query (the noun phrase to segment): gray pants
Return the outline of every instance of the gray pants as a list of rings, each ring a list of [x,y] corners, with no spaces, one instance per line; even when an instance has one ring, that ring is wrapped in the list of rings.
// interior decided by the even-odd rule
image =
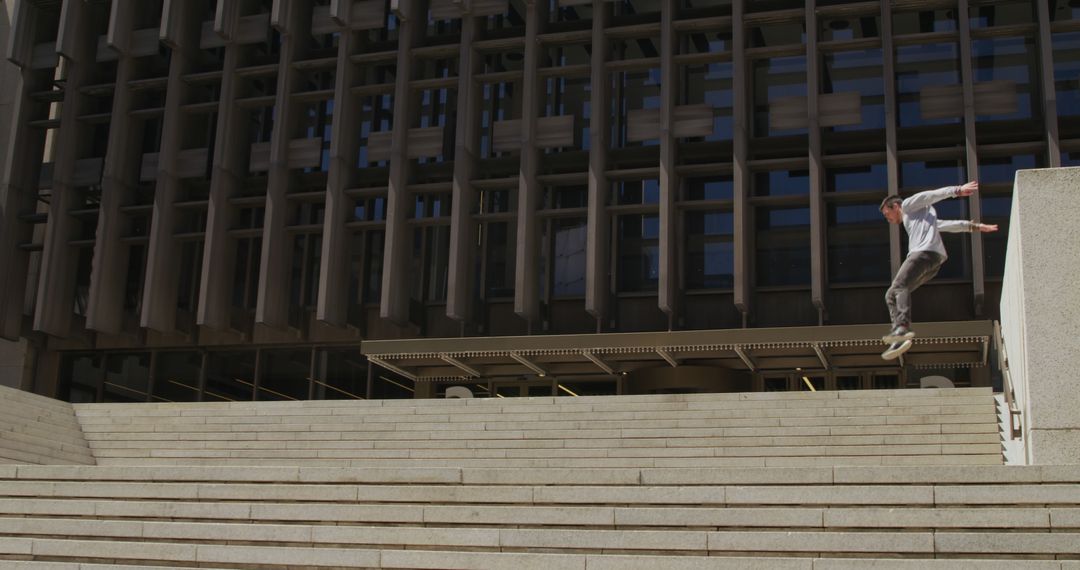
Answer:
[[[885,296],[893,326],[901,326],[909,327],[911,320],[911,293],[934,277],[942,266],[946,258],[935,252],[920,251],[910,253],[902,264]]]

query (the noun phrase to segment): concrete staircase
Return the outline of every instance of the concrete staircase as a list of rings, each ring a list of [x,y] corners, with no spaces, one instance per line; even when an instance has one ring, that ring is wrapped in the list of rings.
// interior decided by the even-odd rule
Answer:
[[[877,568],[1080,569],[1080,466],[1011,467],[1002,465],[993,395],[986,389],[430,401],[81,405],[75,407],[100,466],[0,465],[0,568],[86,570],[106,567],[269,568],[518,568],[596,570],[751,568],[834,569]]]
[[[76,406],[79,419],[99,465],[292,465],[338,467],[489,467],[512,468],[674,467],[770,467],[860,465],[1002,464],[1002,456],[995,399],[988,388],[980,389],[760,393],[515,399],[267,402],[175,404],[113,404]]]
[[[76,418],[71,404],[6,387],[0,385],[0,464],[94,464],[94,459]]]

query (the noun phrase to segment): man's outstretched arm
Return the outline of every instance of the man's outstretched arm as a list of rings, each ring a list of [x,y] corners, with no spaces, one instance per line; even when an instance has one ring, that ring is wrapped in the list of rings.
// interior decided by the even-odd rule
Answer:
[[[902,203],[902,210],[906,213],[912,213],[929,207],[939,201],[950,198],[970,196],[978,190],[978,181],[971,181],[960,186],[950,186],[918,193],[906,199]]]
[[[985,224],[963,220],[937,220],[937,229],[942,232],[960,233],[961,232],[980,232],[987,233],[997,231],[999,227],[995,224]]]

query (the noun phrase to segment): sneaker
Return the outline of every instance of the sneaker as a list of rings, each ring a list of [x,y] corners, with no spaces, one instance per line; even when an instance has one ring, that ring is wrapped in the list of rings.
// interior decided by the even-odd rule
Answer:
[[[911,339],[904,340],[892,343],[881,355],[884,360],[892,360],[897,358],[909,350],[913,343]]]
[[[894,328],[890,333],[882,337],[882,341],[887,344],[891,344],[900,342],[911,339],[915,337],[915,333],[911,331],[905,326],[899,325]]]

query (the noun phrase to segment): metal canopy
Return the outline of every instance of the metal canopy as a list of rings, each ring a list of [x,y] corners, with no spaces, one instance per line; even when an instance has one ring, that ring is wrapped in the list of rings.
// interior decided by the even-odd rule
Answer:
[[[831,326],[627,333],[448,338],[363,341],[360,351],[377,365],[417,381],[449,381],[465,379],[531,376],[574,376],[622,374],[645,368],[681,366],[712,366],[752,372],[784,371],[799,368],[809,371],[878,368],[895,368],[904,364],[920,368],[943,367],[976,367],[985,365],[994,322],[990,321],[964,321],[956,322],[919,323],[913,328],[920,334],[903,361],[884,361],[879,356],[884,347],[880,338],[888,328],[882,324]]]

